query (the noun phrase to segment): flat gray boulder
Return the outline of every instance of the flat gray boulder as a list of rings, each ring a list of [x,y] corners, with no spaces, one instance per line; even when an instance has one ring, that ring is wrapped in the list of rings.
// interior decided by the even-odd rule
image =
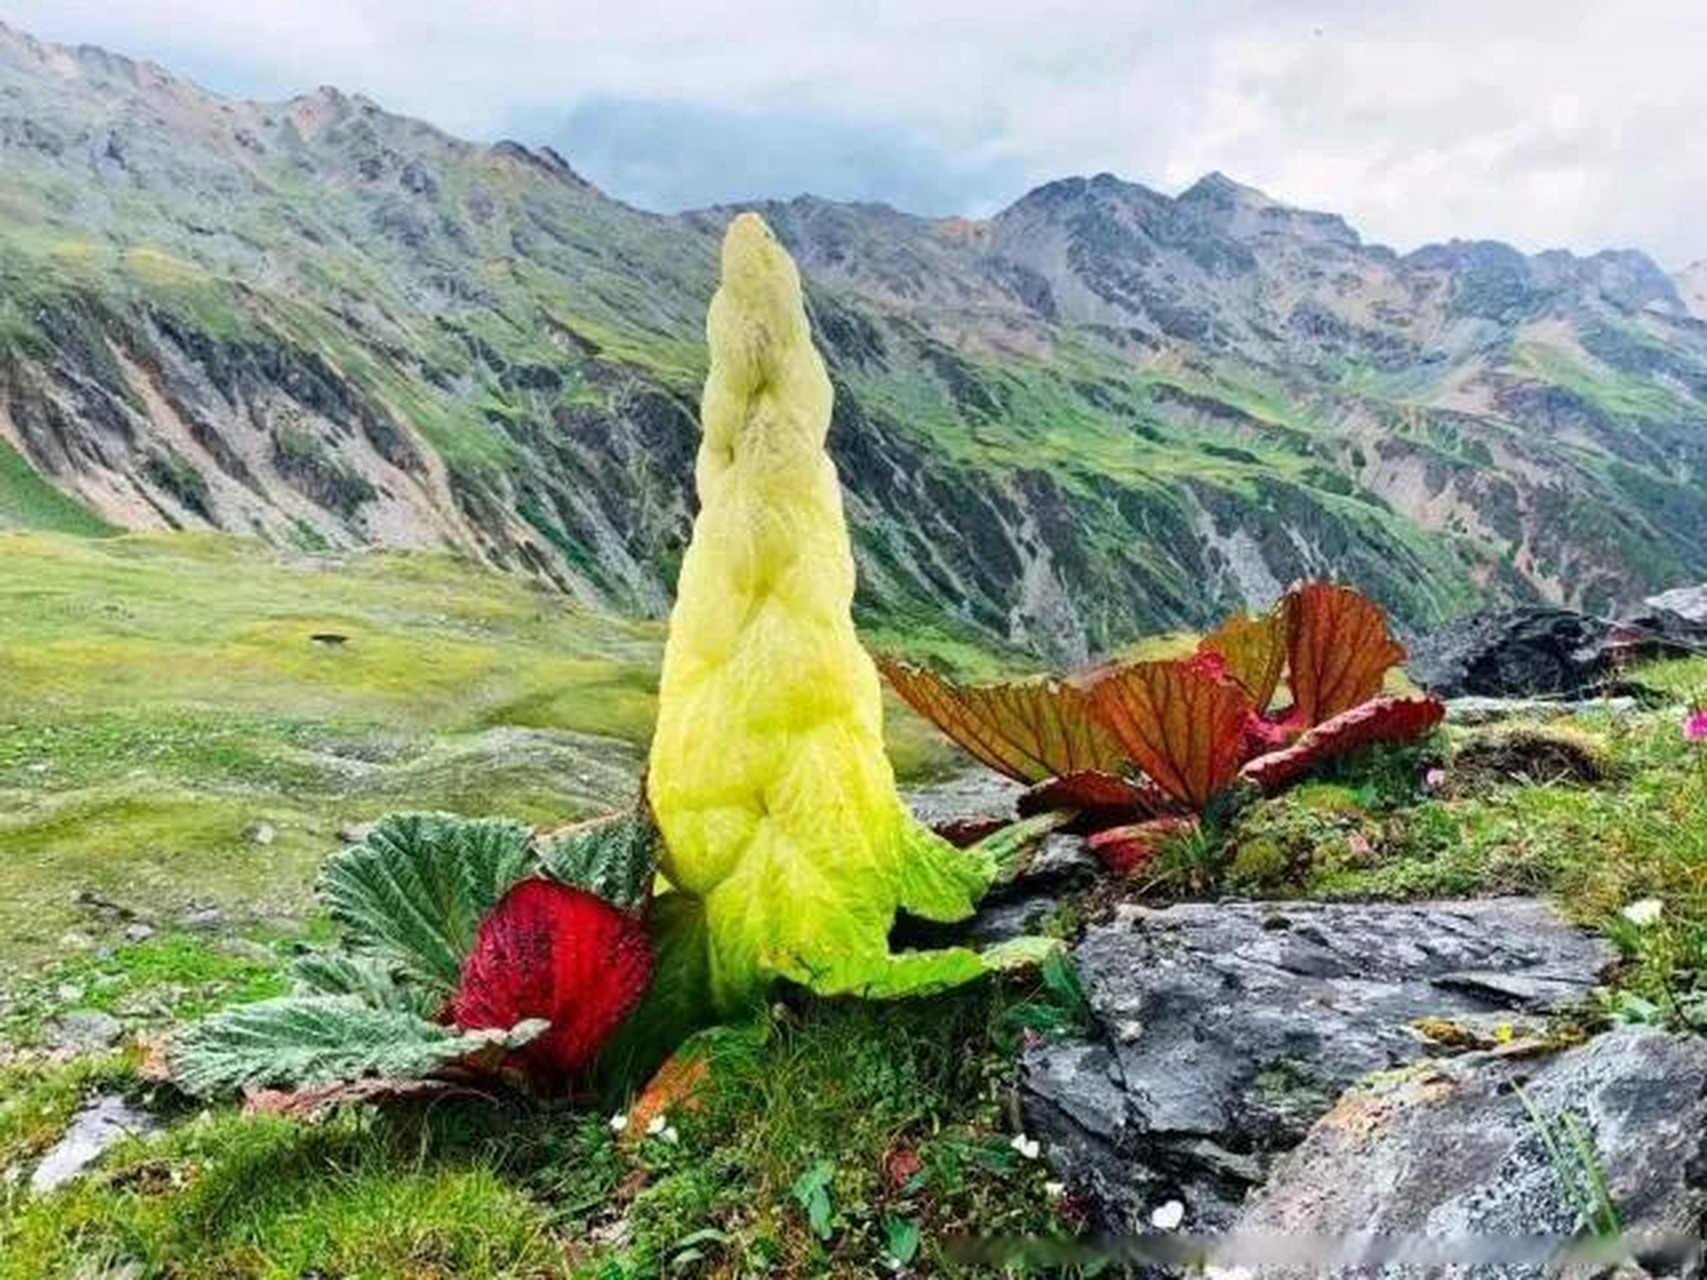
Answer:
[[[1608,1032],[1578,1048],[1536,1060],[1482,1053],[1417,1068],[1349,1092],[1272,1171],[1269,1182],[1240,1216],[1224,1264],[1253,1266],[1258,1274],[1320,1274],[1325,1248],[1337,1247],[1340,1266],[1371,1269],[1408,1254],[1414,1264],[1471,1264],[1454,1276],[1539,1278],[1548,1274],[1545,1237],[1569,1237],[1585,1227],[1584,1210],[1595,1203],[1611,1205],[1607,1221],[1637,1243],[1636,1257],[1648,1275],[1702,1277],[1700,1240],[1707,1223],[1707,1040],[1640,1027]],[[1318,1269],[1272,1265],[1285,1248],[1310,1240]],[[1516,1247],[1532,1256],[1494,1261],[1497,1251]],[[1589,1193],[1595,1174],[1605,1177],[1606,1197]]]
[[[1044,1141],[1053,1165],[1107,1230],[1144,1229],[1155,1209],[1176,1200],[1186,1207],[1186,1229],[1220,1229],[1230,1224],[1248,1193],[1351,1085],[1374,1073],[1519,1035],[1588,997],[1613,958],[1609,948],[1534,899],[1493,899],[1428,904],[1222,903],[1120,909],[1114,921],[1090,929],[1073,953],[1096,1026],[1089,1037],[1034,1045],[1025,1055],[1023,1089],[1028,1131]]]

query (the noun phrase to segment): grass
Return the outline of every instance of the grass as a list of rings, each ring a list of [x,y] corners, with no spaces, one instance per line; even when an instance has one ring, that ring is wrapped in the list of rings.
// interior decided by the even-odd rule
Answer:
[[[711,1042],[712,1080],[696,1107],[670,1117],[680,1141],[618,1139],[601,1113],[540,1102],[457,1102],[338,1117],[318,1125],[240,1116],[228,1109],[185,1116],[157,1139],[126,1141],[94,1173],[45,1198],[0,1200],[0,1277],[73,1277],[124,1264],[185,1280],[308,1275],[507,1278],[773,1274],[870,1275],[885,1270],[892,1249],[913,1248],[925,1273],[944,1273],[957,1239],[973,1235],[1059,1233],[1070,1225],[1040,1163],[1024,1159],[1011,1146],[1015,1048],[1027,1027],[1056,1025],[1063,1014],[1058,999],[1042,986],[990,988],[908,1005],[810,1002],[773,1012],[763,1027],[721,1034]],[[123,1062],[11,1076],[0,1112],[0,1168],[38,1155],[90,1087],[146,1092]],[[814,1194],[794,1195],[807,1174]]]
[[[340,842],[339,832],[391,809],[428,807],[557,823],[621,803],[632,795],[652,723],[663,626],[596,614],[530,583],[436,554],[307,555],[228,538],[179,534],[90,540],[39,533],[0,533],[0,871],[0,963],[8,972],[100,938],[75,898],[82,889],[124,901],[158,923],[191,906],[212,903],[248,919],[300,913],[318,861]],[[949,753],[919,722],[895,713],[892,749],[904,775],[939,771]]]

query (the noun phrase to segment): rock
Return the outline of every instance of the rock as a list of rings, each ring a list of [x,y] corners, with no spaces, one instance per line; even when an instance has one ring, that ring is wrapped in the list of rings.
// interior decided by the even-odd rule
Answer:
[[[132,923],[125,928],[123,935],[126,941],[134,943],[148,940],[154,936],[155,930],[149,925],[142,923]]]
[[[1565,924],[1547,905],[1525,898],[1451,903],[1395,904],[1251,903],[1185,904],[1162,910],[1122,907],[1112,923],[1090,928],[1073,953],[1097,1028],[1089,1039],[1046,1042],[1025,1053],[1023,1089],[1028,1131],[1046,1139],[1052,1163],[1110,1231],[1139,1230],[1157,1204],[1178,1198],[1187,1208],[1186,1229],[1222,1228],[1277,1155],[1292,1147],[1348,1086],[1372,1072],[1404,1066],[1459,1045],[1491,1042],[1513,1025],[1518,1035],[1587,997],[1613,957],[1606,944]]]
[[[1707,584],[1670,590],[1644,600],[1644,609],[1650,613],[1669,615],[1693,626],[1707,628]]]
[[[1611,674],[1615,623],[1562,608],[1523,608],[1506,612],[1473,616],[1412,644],[1407,669],[1412,678],[1439,697],[1454,698],[1469,695],[1506,698],[1531,698],[1543,696],[1578,696],[1602,688]]]
[[[992,771],[979,768],[904,794],[904,798],[920,822],[933,827],[949,821],[965,819],[997,819],[1010,822],[1016,818],[1016,803],[1025,790],[1022,785]]]
[[[1664,608],[1616,621],[1557,607],[1529,607],[1468,617],[1412,644],[1407,670],[1418,683],[1442,698],[1482,697],[1503,699],[1574,698],[1617,687],[1622,665],[1641,658],[1699,652],[1707,647],[1707,623]],[[1692,608],[1686,593],[1669,593],[1682,608]]]
[[[1046,838],[1028,866],[1011,882],[992,888],[972,921],[947,927],[908,921],[897,936],[904,944],[917,947],[939,946],[961,941],[988,944],[1039,932],[1057,912],[1065,895],[1095,883],[1102,871],[1080,837],[1056,833]],[[975,770],[904,796],[918,820],[931,825],[962,819],[1013,821],[1016,817],[1015,803],[1026,788],[990,770]]]
[[[374,830],[376,823],[370,822],[349,823],[340,826],[336,833],[338,840],[349,845],[362,844]]]
[[[1624,1028],[1552,1057],[1534,1061],[1483,1053],[1421,1067],[1349,1092],[1272,1171],[1270,1182],[1237,1218],[1234,1246],[1217,1262],[1257,1264],[1274,1257],[1266,1237],[1335,1239],[1349,1246],[1344,1265],[1373,1264],[1372,1245],[1417,1236],[1463,1260],[1468,1246],[1570,1233],[1578,1229],[1578,1213],[1546,1148],[1547,1132],[1572,1149],[1562,1114],[1573,1116],[1606,1180],[1619,1223],[1626,1234],[1689,1237],[1695,1257],[1648,1269],[1655,1275],[1705,1276],[1700,1239],[1707,1212],[1707,1040],[1643,1028]],[[1453,1275],[1539,1278],[1551,1274],[1539,1258],[1533,1265],[1470,1267]]]
[[[73,1009],[55,1017],[52,1026],[60,1048],[76,1053],[95,1053],[110,1047],[124,1034],[124,1025],[119,1019],[104,1011],[92,1009]]]
[[[152,1117],[131,1107],[120,1095],[101,1095],[88,1102],[78,1111],[66,1133],[43,1157],[30,1178],[30,1189],[33,1194],[45,1194],[76,1178],[91,1165],[108,1149],[127,1136],[151,1132],[158,1127]]]
[[[213,906],[191,908],[178,918],[178,925],[185,930],[198,931],[218,931],[226,926],[227,918],[225,912],[220,908]]]
[[[270,823],[265,821],[258,821],[249,828],[247,834],[252,843],[262,846],[270,846],[276,840],[277,834],[276,828]]]

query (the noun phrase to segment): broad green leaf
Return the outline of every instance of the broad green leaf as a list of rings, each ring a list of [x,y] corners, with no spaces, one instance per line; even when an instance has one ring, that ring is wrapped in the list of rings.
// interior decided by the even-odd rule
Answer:
[[[648,813],[638,810],[605,816],[549,834],[541,843],[541,868],[547,876],[569,886],[583,889],[622,909],[635,912],[644,904],[654,882],[661,844],[661,834]]]
[[[1085,772],[1119,773],[1123,758],[1118,746],[1090,714],[1083,691],[1074,684],[1049,676],[992,684],[962,685],[928,670],[893,658],[881,661],[882,670],[903,700],[971,755],[998,772],[1022,782],[1039,783],[1054,777]]]
[[[1295,716],[1303,726],[1317,725],[1379,695],[1387,672],[1404,660],[1407,651],[1389,635],[1386,618],[1378,606],[1353,589],[1326,583],[1310,583],[1292,590],[1282,604],[1289,636],[1288,675]]]
[[[383,817],[364,841],[334,854],[323,869],[318,888],[320,898],[350,942],[388,961],[404,977],[446,994],[454,989],[480,920],[514,884],[530,872],[534,857],[530,829],[517,822],[499,819],[470,820],[443,813],[399,813]]]
[[[372,1007],[397,1010],[429,1018],[443,1006],[442,997],[418,984],[400,981],[389,963],[370,953],[353,953],[321,950],[308,953],[297,958],[291,966],[291,976],[301,995],[339,995],[353,997]]]
[[[422,1078],[483,1053],[520,1047],[546,1029],[543,1022],[534,1022],[503,1030],[465,1033],[399,1010],[377,1009],[349,996],[287,996],[232,1008],[191,1026],[177,1039],[170,1056],[174,1079],[190,1095],[208,1097],[231,1093],[247,1087],[328,1085],[372,1076],[401,1079]]]

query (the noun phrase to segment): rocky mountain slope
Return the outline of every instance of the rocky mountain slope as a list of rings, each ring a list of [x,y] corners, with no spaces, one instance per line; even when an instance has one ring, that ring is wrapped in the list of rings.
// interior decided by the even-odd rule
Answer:
[[[1365,243],[1338,217],[1290,208],[1215,174],[1174,199],[1106,175],[1047,184],[988,221],[934,219],[805,198],[763,209],[809,275],[815,322],[840,390],[832,438],[860,541],[867,620],[1001,641],[1056,658],[1078,658],[1145,628],[1198,624],[1310,572],[1352,578],[1417,627],[1491,597],[1540,597],[1601,609],[1707,573],[1707,343],[1699,289],[1634,252],[1523,255],[1500,244],[1456,241],[1402,256]],[[0,31],[0,524],[68,528],[213,527],[307,547],[446,545],[629,611],[662,611],[688,527],[702,321],[724,209],[663,218],[605,197],[551,150],[469,144],[330,88],[277,104],[223,101],[153,65]]]

